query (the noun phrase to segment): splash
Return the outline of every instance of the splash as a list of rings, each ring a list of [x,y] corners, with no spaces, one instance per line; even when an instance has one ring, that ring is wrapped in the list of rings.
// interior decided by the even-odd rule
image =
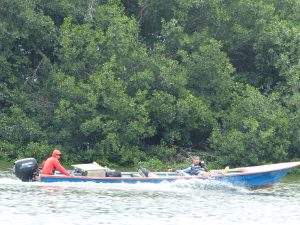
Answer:
[[[240,186],[237,186],[227,182],[214,180],[206,179],[192,179],[188,180],[178,180],[172,184],[174,188],[182,188],[195,190],[199,191],[199,190],[203,191],[204,190],[208,191],[209,190],[223,191],[228,192],[248,192],[248,189],[245,188]]]
[[[178,192],[205,191],[212,191],[233,192],[248,193],[249,191],[245,188],[228,183],[223,181],[219,181],[208,179],[199,179],[177,180],[173,182],[151,183],[142,183],[130,184],[126,183],[110,184],[105,183],[83,182],[76,183],[74,182],[61,182],[51,183],[29,182],[22,182],[14,176],[12,172],[6,171],[2,171],[2,173],[0,176],[0,184],[14,185],[31,186],[37,186],[49,188],[75,189],[101,191],[107,191],[105,190],[114,191],[132,191],[145,192],[149,191],[153,192]]]
[[[1,171],[0,176],[0,182],[1,186],[3,183],[4,185],[7,184],[18,184],[23,183],[18,179],[16,178],[12,172],[8,171]]]
[[[16,179],[10,178],[0,178],[0,183],[1,185],[5,184],[3,185],[8,184],[6,185],[14,184],[18,184],[23,183],[21,181]]]
[[[38,186],[51,189],[54,188],[71,189],[75,189],[83,191],[85,190],[94,191],[124,191],[147,192],[171,192],[184,193],[196,191],[213,191],[230,192],[234,192],[247,193],[251,191],[243,187],[233,185],[229,183],[212,180],[197,180],[191,179],[189,180],[178,180],[174,182],[150,183],[137,183],[133,184],[123,183],[113,184],[105,183],[83,182],[65,182],[43,183],[38,182],[28,183],[25,184],[30,185]]]

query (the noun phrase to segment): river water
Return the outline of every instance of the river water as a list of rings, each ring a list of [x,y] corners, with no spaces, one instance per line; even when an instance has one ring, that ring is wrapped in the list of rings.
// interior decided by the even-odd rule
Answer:
[[[191,225],[197,224],[214,225],[250,224],[261,225],[282,225],[299,224],[300,218],[300,176],[290,176],[282,180],[275,188],[253,191],[224,184],[216,183],[209,181],[181,181],[173,183],[157,184],[106,184],[84,183],[54,183],[50,184],[34,183],[23,183],[15,178],[11,171],[0,171],[0,225],[91,225],[97,224],[134,225],[182,225],[186,224]]]

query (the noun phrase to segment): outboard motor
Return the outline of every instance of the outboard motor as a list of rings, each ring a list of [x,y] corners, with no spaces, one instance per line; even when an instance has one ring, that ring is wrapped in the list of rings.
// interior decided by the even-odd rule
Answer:
[[[15,162],[14,164],[13,171],[16,176],[21,180],[24,182],[28,182],[34,180],[35,177],[38,176],[38,164],[35,158],[27,158],[26,159],[22,159]]]

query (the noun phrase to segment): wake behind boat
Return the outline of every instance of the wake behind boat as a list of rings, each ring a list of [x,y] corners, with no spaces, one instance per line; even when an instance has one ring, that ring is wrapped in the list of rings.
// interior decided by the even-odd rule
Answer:
[[[300,162],[289,162],[266,165],[220,170],[213,170],[201,176],[188,176],[182,173],[170,172],[156,172],[149,174],[142,171],[136,172],[122,172],[109,170],[108,168],[102,167],[95,163],[73,165],[74,169],[71,173],[75,176],[67,176],[59,174],[51,175],[43,175],[38,173],[38,165],[35,159],[31,158],[16,161],[14,167],[14,172],[16,176],[24,182],[29,181],[43,182],[47,183],[54,182],[84,182],[107,183],[128,183],[132,184],[141,183],[151,183],[174,182],[178,180],[207,179],[229,183],[237,186],[241,186],[250,189],[257,189],[273,187],[278,182],[291,170],[296,167],[300,166]]]

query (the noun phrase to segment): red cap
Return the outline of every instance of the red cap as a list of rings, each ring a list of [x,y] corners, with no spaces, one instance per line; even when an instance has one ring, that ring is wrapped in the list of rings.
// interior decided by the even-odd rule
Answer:
[[[58,150],[54,150],[52,154],[52,157],[56,157],[58,155],[62,155],[62,153]]]

